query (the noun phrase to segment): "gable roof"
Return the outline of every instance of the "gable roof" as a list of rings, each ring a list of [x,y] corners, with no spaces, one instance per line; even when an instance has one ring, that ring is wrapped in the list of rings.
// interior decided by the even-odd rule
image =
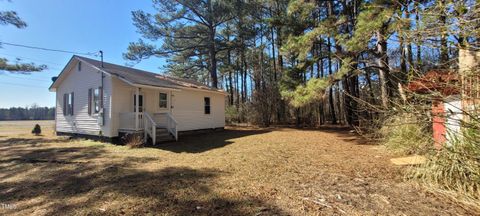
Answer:
[[[216,92],[221,93],[225,93],[225,91],[214,88],[208,86],[204,84],[193,80],[180,78],[154,73],[133,68],[110,63],[106,62],[103,62],[103,68],[101,61],[75,55],[70,60],[60,74],[57,80],[53,83],[49,89],[51,89],[55,87],[59,84],[61,76],[65,76],[64,72],[73,66],[69,66],[73,62],[80,61],[91,65],[101,71],[107,74],[117,77],[131,85],[149,86],[156,87],[175,89],[182,89],[203,90]]]

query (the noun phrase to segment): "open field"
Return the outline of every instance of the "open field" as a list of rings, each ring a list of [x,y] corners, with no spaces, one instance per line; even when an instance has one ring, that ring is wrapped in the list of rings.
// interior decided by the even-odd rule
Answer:
[[[0,121],[0,136],[6,136],[11,135],[16,136],[14,135],[30,134],[35,124],[39,124],[41,127],[44,134],[52,135],[53,131],[54,125],[55,124],[53,120],[40,120],[30,121],[26,120],[28,121]]]
[[[382,147],[366,143],[342,129],[302,130],[283,128],[269,129],[229,128],[221,132],[183,137],[180,142],[159,145],[155,148],[131,149],[126,147],[83,140],[71,140],[55,137],[46,129],[45,136],[36,137],[29,134],[29,130],[23,135],[2,133],[0,140],[0,214],[34,215],[117,215],[121,214],[160,215],[364,215],[473,215],[476,211],[465,209],[437,195],[426,192],[413,184],[402,180],[402,168],[391,165],[389,160],[392,156]],[[14,128],[1,125],[0,130],[21,131]]]

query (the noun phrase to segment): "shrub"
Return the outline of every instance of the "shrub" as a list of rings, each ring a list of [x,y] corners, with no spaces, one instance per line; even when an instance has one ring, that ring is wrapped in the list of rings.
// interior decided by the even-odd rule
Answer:
[[[433,188],[439,188],[448,191],[452,191],[468,199],[473,199],[477,206],[480,207],[480,134],[478,131],[478,127],[472,127],[464,131],[461,139],[459,138],[454,139],[450,146],[445,146],[438,152],[429,156],[429,160],[421,166],[416,168],[413,168],[409,174],[409,177],[419,180],[426,185]]]
[[[139,148],[144,147],[144,142],[143,137],[139,134],[130,134],[126,135],[122,138],[125,145],[131,148]]]
[[[225,111],[225,115],[227,124],[247,123],[251,123],[252,121],[252,115],[253,111],[250,103],[246,104],[241,104],[238,108],[234,105],[235,106],[227,106]]]
[[[227,106],[225,110],[226,123],[229,124],[237,123],[239,118],[239,113],[238,109],[234,106]]]
[[[428,125],[431,125],[427,122],[422,124],[421,121],[417,121],[417,117],[409,114],[398,114],[387,119],[384,123],[380,130],[380,133],[383,139],[383,142],[387,148],[397,153],[404,154],[424,154],[431,150],[433,146],[433,142],[431,134],[427,129]]]
[[[41,128],[39,124],[36,124],[32,130],[32,131],[31,133],[36,135],[37,136],[41,134]]]

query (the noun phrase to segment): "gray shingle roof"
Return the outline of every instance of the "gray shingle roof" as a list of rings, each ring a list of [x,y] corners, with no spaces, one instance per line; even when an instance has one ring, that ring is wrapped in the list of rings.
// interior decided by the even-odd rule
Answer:
[[[200,89],[213,91],[220,92],[224,92],[215,88],[210,87],[202,83],[192,80],[173,77],[140,70],[133,68],[104,62],[103,67],[102,66],[101,61],[79,56],[74,56],[75,58],[93,65],[98,68],[99,68],[107,73],[117,76],[126,80],[134,84],[145,85],[168,88],[187,88]]]

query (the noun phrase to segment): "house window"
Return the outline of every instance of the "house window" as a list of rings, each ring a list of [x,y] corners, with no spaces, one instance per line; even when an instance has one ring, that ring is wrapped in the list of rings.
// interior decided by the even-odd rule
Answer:
[[[82,62],[80,61],[79,60],[78,67],[78,71],[81,71]]]
[[[211,109],[210,104],[210,99],[209,97],[205,97],[204,100],[204,113],[206,114],[210,114]]]
[[[101,108],[100,101],[101,97],[100,96],[100,88],[97,88],[93,90],[93,113],[99,113]]]
[[[100,86],[99,88],[91,89],[89,89],[88,96],[88,113],[91,114],[95,114],[99,113],[102,107],[102,89]]]
[[[71,93],[64,94],[64,110],[64,115],[73,115],[74,101],[74,94],[73,92]]]
[[[159,107],[162,108],[167,108],[168,102],[167,98],[167,94],[165,93],[160,93],[159,96]]]

